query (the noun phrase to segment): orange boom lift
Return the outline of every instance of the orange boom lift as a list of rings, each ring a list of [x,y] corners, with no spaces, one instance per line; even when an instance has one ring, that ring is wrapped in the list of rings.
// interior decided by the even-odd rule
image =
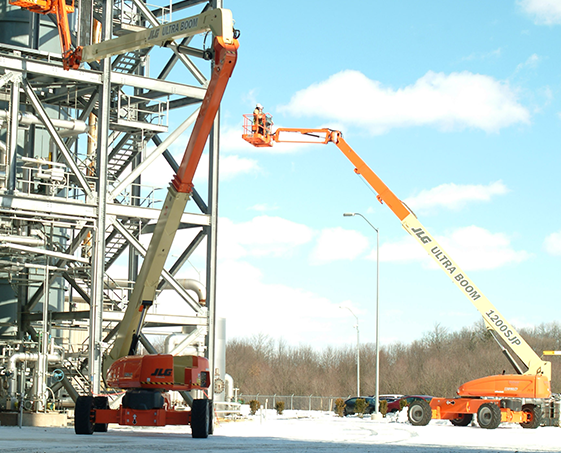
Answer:
[[[213,73],[180,166],[169,187],[168,192],[122,321],[116,335],[116,339],[111,349],[104,356],[103,367],[106,372],[106,382],[109,386],[127,390],[119,409],[109,409],[106,397],[81,396],[76,400],[75,429],[76,434],[91,434],[95,431],[106,431],[109,423],[137,426],[191,425],[193,438],[206,438],[212,430],[212,407],[209,399],[193,399],[190,411],[174,410],[167,391],[189,391],[195,389],[207,389],[211,382],[209,363],[206,358],[194,356],[173,356],[168,354],[137,356],[136,351],[145,317],[155,298],[157,286],[185,208],[193,190],[193,178],[212,127],[228,82],[237,61],[238,40],[232,38],[229,42],[219,36],[214,39],[214,63]]]
[[[430,403],[424,400],[415,400],[409,405],[408,419],[414,425],[426,425],[433,419],[446,419],[456,426],[468,426],[476,413],[479,425],[483,428],[494,429],[502,422],[518,423],[525,428],[536,428],[541,425],[559,425],[559,404],[552,396],[550,388],[551,363],[541,359],[499,312],[489,300],[419,221],[415,215],[368,166],[345,141],[340,131],[329,129],[278,128],[273,132],[271,114],[245,114],[242,138],[256,147],[271,147],[276,142],[329,144],[333,142],[355,167],[355,172],[363,177],[376,192],[378,201],[386,204],[399,219],[403,227],[425,250],[481,314],[487,327],[518,374],[507,374],[485,377],[465,383],[459,387],[456,398],[433,398]]]

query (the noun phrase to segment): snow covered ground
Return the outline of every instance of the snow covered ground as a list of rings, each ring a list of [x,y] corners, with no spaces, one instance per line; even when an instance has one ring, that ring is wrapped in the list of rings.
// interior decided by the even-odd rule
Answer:
[[[175,452],[194,451],[203,453],[234,452],[360,452],[416,453],[453,452],[561,452],[561,427],[544,427],[533,430],[523,429],[517,425],[505,424],[494,430],[485,430],[477,426],[455,427],[448,422],[433,420],[427,427],[415,427],[407,423],[405,413],[378,421],[365,418],[352,417],[340,418],[329,412],[286,411],[281,417],[273,411],[265,411],[263,415],[237,421],[221,422],[215,429],[215,433],[207,439],[192,439],[189,427],[133,428],[110,425],[108,433],[95,433],[91,436],[76,436],[72,428],[0,427],[0,452],[53,453],[84,453]]]

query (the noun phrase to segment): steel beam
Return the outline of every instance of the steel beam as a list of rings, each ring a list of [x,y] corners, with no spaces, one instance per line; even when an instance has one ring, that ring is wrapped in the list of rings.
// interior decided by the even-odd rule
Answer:
[[[175,279],[169,272],[164,269],[162,272],[162,276],[170,285],[196,313],[202,314],[201,306],[191,296]],[[146,250],[142,245],[116,218],[112,223],[115,228],[119,230],[119,231],[143,258],[146,254]]]
[[[43,108],[33,89],[27,80],[24,80],[24,89],[36,112],[45,126],[54,142],[62,154],[66,163],[70,168],[80,187],[83,190],[87,197],[92,197],[93,195],[89,185],[70,152],[56,130],[51,120]]]

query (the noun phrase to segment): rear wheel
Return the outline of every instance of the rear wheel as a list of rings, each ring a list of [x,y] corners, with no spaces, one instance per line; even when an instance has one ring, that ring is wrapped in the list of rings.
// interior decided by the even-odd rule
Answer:
[[[473,418],[473,414],[459,414],[459,416],[455,419],[451,419],[450,422],[455,426],[467,426],[472,422]]]
[[[524,428],[531,429],[535,429],[539,427],[541,423],[542,417],[542,412],[541,408],[532,404],[527,404],[522,406],[522,411],[526,413],[528,417],[528,421],[524,423],[519,424]]]
[[[192,438],[207,438],[209,434],[209,400],[203,399],[194,399],[191,410],[191,420]]]
[[[432,417],[432,410],[429,403],[427,401],[419,399],[413,401],[409,404],[408,415],[408,419],[411,424],[415,426],[426,426],[430,421]]]
[[[478,423],[481,428],[488,429],[493,429],[497,428],[500,424],[501,420],[501,412],[500,407],[493,403],[483,403],[480,407],[477,413],[477,417]]]
[[[76,401],[75,408],[75,434],[85,434],[89,435],[93,434],[94,430],[94,423],[92,422],[93,416],[92,411],[94,408],[94,400],[93,396],[90,395],[86,396],[79,396]]]

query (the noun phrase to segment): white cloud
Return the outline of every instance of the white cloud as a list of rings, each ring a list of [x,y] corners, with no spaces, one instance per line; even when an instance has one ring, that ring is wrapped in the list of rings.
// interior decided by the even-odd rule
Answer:
[[[278,256],[290,256],[296,248],[311,241],[314,234],[313,230],[306,226],[278,217],[262,215],[254,218],[248,222],[236,223],[226,218],[221,218],[219,225],[219,256],[221,260],[237,259],[248,256],[263,256],[267,255]]]
[[[244,158],[237,155],[221,155],[219,159],[219,174],[220,180],[231,180],[238,176],[253,173],[261,172],[262,170],[258,163],[255,159]],[[202,184],[208,181],[209,161],[209,157],[208,153],[204,153],[201,157],[195,174],[194,181],[195,186]]]
[[[288,104],[280,109],[297,116],[316,116],[365,129],[374,134],[384,133],[393,128],[417,126],[432,126],[444,130],[471,128],[481,129],[487,132],[497,132],[502,128],[519,123],[528,123],[530,118],[528,110],[518,103],[516,92],[507,81],[498,81],[489,76],[466,72],[446,74],[429,71],[412,85],[397,89],[383,86],[381,82],[370,79],[358,71],[346,70],[296,93]]]
[[[262,281],[262,275],[260,271],[248,263],[239,261],[227,261],[220,264],[217,297],[218,304],[217,311],[218,315],[227,319],[227,338],[246,337],[260,330],[258,326],[272,338],[286,338],[290,344],[307,343],[321,344],[327,342],[331,343],[347,341],[339,327],[342,314],[338,304],[309,291],[284,284],[268,284]]]
[[[543,247],[546,252],[551,255],[557,256],[561,256],[561,230],[550,234],[547,236],[544,242]]]
[[[243,174],[253,173],[261,171],[257,161],[253,159],[245,158],[234,155],[228,155],[220,157],[220,176],[221,180],[229,180]]]
[[[509,264],[523,262],[532,256],[529,252],[514,250],[508,236],[503,233],[492,233],[482,228],[475,226],[470,226],[457,229],[447,235],[435,238],[463,270],[479,270],[499,268]],[[436,269],[436,265],[429,259],[427,254],[416,242],[413,238],[407,237],[397,242],[384,244],[380,249],[380,260],[391,262],[414,261],[421,261]],[[374,251],[368,258],[375,259]]]
[[[427,253],[416,242],[412,237],[405,235],[402,238],[395,242],[386,242],[380,245],[379,253],[381,262],[396,262],[419,261],[427,260]],[[367,259],[376,260],[376,249],[374,248]]]
[[[368,240],[365,236],[358,232],[353,230],[347,230],[339,227],[322,230],[320,234],[315,247],[310,257],[311,264],[323,264],[338,260],[352,260],[358,257],[368,246]]]
[[[539,65],[538,64],[544,59],[536,54],[532,54],[524,63],[520,63],[516,68],[515,72],[517,72],[525,68],[535,68]]]
[[[542,25],[548,25],[561,24],[561,2],[558,0],[518,0],[518,3],[524,12],[530,16],[531,16],[535,24]]]
[[[422,190],[419,194],[405,199],[405,203],[416,212],[433,208],[442,207],[454,210],[462,209],[467,203],[475,201],[486,202],[490,201],[492,196],[508,194],[508,189],[501,180],[485,185],[458,185],[453,183],[443,184],[428,190]]]

